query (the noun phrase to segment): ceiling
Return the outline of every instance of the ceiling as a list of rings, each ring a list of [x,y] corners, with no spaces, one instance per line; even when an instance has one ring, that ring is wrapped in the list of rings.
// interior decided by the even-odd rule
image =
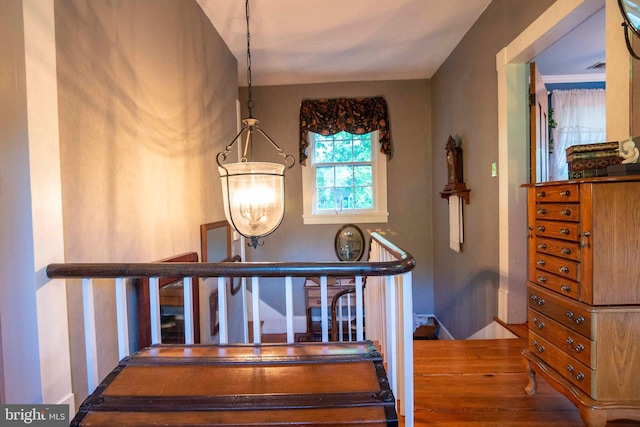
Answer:
[[[490,0],[350,0],[253,0],[250,4],[250,19],[252,74],[252,86],[334,82],[417,79],[431,78],[489,4]],[[604,11],[600,17],[593,17],[535,59],[543,74],[603,74],[604,70],[587,70],[588,65],[604,60]],[[247,52],[245,2],[241,0],[197,0],[238,61],[240,86],[247,86],[246,64]]]
[[[590,69],[594,64],[606,62],[605,21],[605,10],[604,8],[594,14],[539,55],[534,60],[546,83],[558,83],[582,81],[604,81],[605,68]],[[622,37],[622,30],[619,35]]]
[[[430,78],[444,61],[488,5],[491,0],[335,0],[252,0],[250,4],[250,21],[252,72],[252,86],[351,81],[418,79]],[[240,85],[246,86],[246,56],[247,46],[246,33],[245,2],[241,0],[197,0],[238,61]]]

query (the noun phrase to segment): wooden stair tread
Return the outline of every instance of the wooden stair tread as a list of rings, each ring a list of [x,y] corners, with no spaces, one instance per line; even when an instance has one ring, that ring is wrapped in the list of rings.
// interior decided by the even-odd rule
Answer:
[[[288,424],[321,425],[348,425],[365,423],[369,425],[397,425],[395,402],[385,371],[381,355],[370,341],[358,343],[268,344],[259,346],[249,345],[159,345],[148,348],[121,362],[85,401],[71,425],[111,426],[116,425],[261,425]]]

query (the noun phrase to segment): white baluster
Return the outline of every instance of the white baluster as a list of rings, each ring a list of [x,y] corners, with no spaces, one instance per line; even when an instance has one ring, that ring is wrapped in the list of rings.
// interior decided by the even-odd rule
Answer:
[[[327,282],[327,276],[321,276],[320,280],[321,300],[321,320],[322,338],[322,342],[329,342],[328,327],[328,312],[327,301],[328,297]]]
[[[293,315],[293,298],[292,277],[288,275],[285,279],[285,295],[286,299],[285,303],[286,307],[286,316],[287,338],[287,343],[294,343]]]
[[[194,344],[194,327],[193,304],[193,296],[192,277],[183,277],[183,296],[184,318],[185,344]]]
[[[363,324],[363,285],[361,276],[357,276],[355,279],[355,295],[356,317],[356,341],[363,341],[364,337]]]
[[[158,344],[162,342],[161,333],[160,303],[159,294],[159,280],[156,276],[149,279],[149,291],[150,313],[151,337],[151,344]]]
[[[249,319],[248,312],[249,306],[248,308],[247,293],[247,281],[244,277],[240,279],[241,281],[241,287],[242,309],[242,313],[243,337],[243,341],[245,344],[249,343],[249,331],[248,327]]]
[[[226,281],[226,277],[218,277],[218,311],[219,333],[219,344],[228,344],[228,325],[227,304]]]
[[[97,344],[93,287],[93,283],[92,279],[86,278],[82,280],[83,292],[84,331],[85,333],[85,347],[87,370],[87,381],[89,393],[93,392],[99,383],[97,355]]]
[[[253,340],[254,344],[260,344],[261,342],[260,312],[260,304],[259,281],[259,277],[252,277],[252,306],[253,328]]]
[[[389,373],[389,380],[393,390],[398,390],[398,378],[397,353],[397,304],[395,284],[393,276],[385,276],[385,298],[384,302],[386,306],[386,321],[385,330],[386,344],[387,362]]]
[[[414,411],[414,381],[413,342],[413,313],[412,290],[412,272],[407,272],[402,274],[402,292],[402,312],[403,326],[402,330],[403,334],[401,336],[403,341],[401,358],[403,359],[404,397],[402,407],[402,413],[406,415],[405,422],[405,427],[413,427],[414,423],[414,419],[413,415]]]
[[[124,278],[117,278],[115,282],[116,292],[116,308],[117,330],[118,339],[119,359],[121,360],[125,357],[130,355],[128,325],[127,303],[126,294],[126,282]]]

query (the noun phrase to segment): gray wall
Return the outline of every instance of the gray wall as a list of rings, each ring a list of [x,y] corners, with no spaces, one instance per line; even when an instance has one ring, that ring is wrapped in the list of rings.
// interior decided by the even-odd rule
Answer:
[[[455,338],[465,338],[490,323],[497,314],[499,278],[498,235],[498,179],[491,177],[491,163],[498,159],[498,136],[496,55],[555,1],[552,0],[524,1],[518,0],[493,0],[483,14],[432,78],[433,161],[431,165],[433,185],[432,198],[433,203],[434,289],[436,314]],[[461,135],[464,160],[464,176],[467,186],[471,191],[471,203],[464,206],[465,242],[461,254],[448,249],[448,204],[437,195],[446,183],[446,167],[444,159],[444,146],[449,135]]]
[[[253,87],[254,116],[260,120],[261,126],[286,152],[297,156],[299,144],[299,110],[302,99],[384,96],[388,105],[394,151],[393,158],[387,162],[389,222],[385,224],[358,224],[362,230],[380,230],[393,242],[413,255],[418,263],[413,273],[414,293],[414,313],[433,313],[432,231],[431,216],[432,207],[431,192],[431,159],[430,82],[426,80],[407,81],[359,82]],[[303,217],[301,165],[297,164],[286,172],[286,211],[283,223],[273,234],[264,239],[264,246],[247,250],[247,258],[251,261],[337,261],[333,247],[335,235],[341,225],[303,225]],[[267,303],[284,313],[284,298],[281,290],[264,286],[260,291]],[[303,315],[304,303],[301,282],[294,289],[295,314]],[[246,87],[240,91],[243,105],[246,99]],[[243,118],[249,113],[243,108]]]
[[[236,131],[237,62],[194,0],[127,0],[115,2],[76,0],[60,0],[55,3],[65,254],[67,262],[148,262],[200,249],[199,225],[224,219],[215,156]],[[81,314],[81,293],[77,281],[68,284],[74,387],[80,400],[86,392]],[[97,325],[115,325],[114,289],[112,285],[98,282],[96,288]],[[115,330],[101,327],[98,339],[101,379],[118,361]]]

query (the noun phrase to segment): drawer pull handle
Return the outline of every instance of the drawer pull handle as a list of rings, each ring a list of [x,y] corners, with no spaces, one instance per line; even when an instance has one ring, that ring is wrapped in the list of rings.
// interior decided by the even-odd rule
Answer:
[[[537,324],[537,328],[539,329],[543,329],[546,326],[544,322],[541,322]]]
[[[537,193],[537,197],[543,198],[547,196],[546,195],[545,191],[542,191]]]
[[[585,231],[582,235],[582,240],[581,245],[584,249],[585,248],[589,246],[589,242],[588,240],[590,236],[590,232],[589,231]]]
[[[569,365],[568,364],[567,369],[569,372],[571,377],[578,381],[580,381],[584,379],[585,378],[584,374],[580,372],[575,375],[573,374],[574,370],[574,367],[571,365]]]
[[[531,295],[531,297],[530,297],[532,301],[535,301],[533,302],[537,301],[538,298],[537,295]]]
[[[542,276],[538,278],[538,282],[542,283],[546,283],[547,279],[546,277]]]
[[[560,230],[560,233],[566,236],[568,236],[570,234],[570,230],[565,228],[564,228]]]
[[[546,249],[547,247],[547,245],[543,243],[542,243],[538,245],[538,248],[542,250]]]
[[[561,215],[565,216],[569,216],[571,215],[571,211],[569,209],[565,209],[561,211]]]
[[[562,285],[561,288],[562,291],[569,293],[571,290],[570,286],[566,285]]]
[[[563,266],[559,268],[559,270],[561,273],[568,274],[569,272],[569,268],[565,266]]]
[[[546,209],[541,209],[536,212],[540,215],[546,215],[547,211],[546,213]]]
[[[541,353],[545,351],[545,347],[542,345],[540,346],[536,349],[538,353]]]
[[[528,231],[529,229],[527,236],[527,238],[531,239],[532,237],[533,239],[533,236],[531,232],[533,230],[533,226],[529,225],[531,226],[528,226]]]
[[[561,252],[563,252],[561,253],[565,255],[569,255],[571,254],[571,250],[568,248],[562,248]]]
[[[560,191],[560,195],[566,197],[570,196],[570,192],[569,190],[565,190],[561,192]]]
[[[573,351],[577,353],[581,353],[586,348],[581,344],[579,344],[575,347],[573,347],[574,341],[571,337],[568,337],[566,341],[569,346]]]
[[[537,346],[537,342],[536,340],[532,340],[531,342],[532,346],[536,347]]]
[[[578,325],[584,323],[585,319],[583,316],[578,316],[578,317],[574,319],[574,313],[570,311],[568,312],[567,313],[567,317],[572,320],[573,320],[574,323]]]
[[[545,261],[543,260],[538,260],[537,263],[537,265],[542,266],[546,265],[545,264]]]
[[[545,227],[543,226],[538,226],[537,229],[539,232],[543,232],[545,231]]]
[[[542,298],[541,298],[537,300],[536,303],[538,306],[542,306],[545,302],[546,301]]]
[[[537,323],[537,319],[536,317],[532,317],[531,320],[535,325]]]

